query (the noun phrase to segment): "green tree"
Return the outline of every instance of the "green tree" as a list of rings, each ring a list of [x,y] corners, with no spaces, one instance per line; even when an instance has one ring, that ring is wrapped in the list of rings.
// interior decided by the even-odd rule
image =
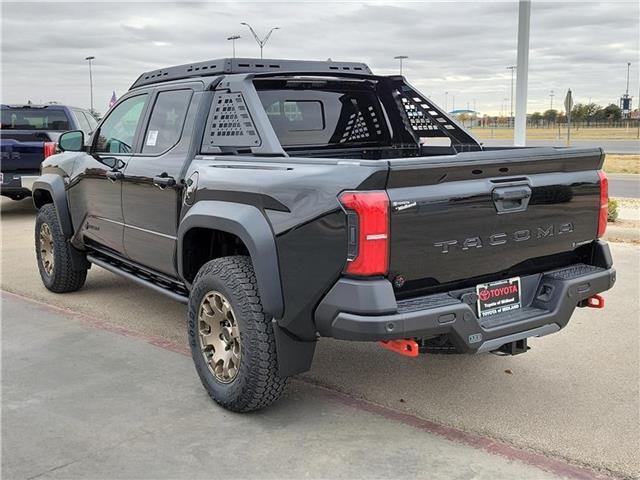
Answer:
[[[534,113],[530,115],[530,121],[532,126],[536,126],[536,127],[540,125],[540,122],[542,118],[542,114],[539,112],[534,112]]]
[[[462,113],[457,115],[457,119],[461,122],[463,126],[467,126],[465,122],[470,121],[472,117],[466,113]]]
[[[554,109],[550,109],[548,110],[547,110],[542,114],[543,118],[547,124],[547,125],[554,124],[556,123],[558,115],[558,111]]]
[[[619,120],[621,117],[621,110],[618,105],[613,104],[609,105],[603,109],[604,117],[609,120],[611,121],[615,120]]]
[[[587,123],[589,125],[595,118],[597,113],[602,107],[592,102],[586,105],[585,106],[585,111]]]
[[[572,121],[577,122],[587,122],[588,125],[593,121],[596,114],[601,108],[600,106],[594,103],[585,104],[579,103],[575,104],[572,110]]]
[[[585,121],[586,119],[586,109],[584,104],[580,103],[576,103],[573,107],[571,111],[571,118],[572,122],[578,122]]]

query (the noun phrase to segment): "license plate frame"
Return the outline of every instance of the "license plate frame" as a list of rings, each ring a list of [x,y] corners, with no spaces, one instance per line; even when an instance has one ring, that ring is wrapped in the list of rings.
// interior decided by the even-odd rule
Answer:
[[[522,302],[521,281],[520,277],[512,277],[510,278],[476,285],[476,293],[478,297],[477,304],[478,317],[482,319],[492,316],[516,310],[522,308]]]

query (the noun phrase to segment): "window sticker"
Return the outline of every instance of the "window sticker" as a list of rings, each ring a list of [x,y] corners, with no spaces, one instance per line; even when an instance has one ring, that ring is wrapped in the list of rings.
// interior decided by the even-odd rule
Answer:
[[[156,130],[149,130],[146,142],[147,147],[148,146],[155,146],[157,141],[158,135],[158,131]]]

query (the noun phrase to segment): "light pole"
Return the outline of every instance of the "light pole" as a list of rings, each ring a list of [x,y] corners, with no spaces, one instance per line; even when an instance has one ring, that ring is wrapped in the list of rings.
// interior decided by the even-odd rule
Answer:
[[[94,110],[93,103],[93,92],[92,71],[92,62],[95,58],[95,56],[89,56],[84,59],[88,62],[89,66],[90,82],[90,106],[91,112],[93,115]]]
[[[517,67],[515,66],[508,66],[507,69],[512,71],[511,72],[511,77],[510,104],[510,108],[509,127],[513,126],[512,125],[513,115],[513,99],[514,77],[514,72]]]
[[[629,90],[629,84],[630,72],[630,68],[631,62],[628,62],[627,65],[627,72],[626,91],[626,95],[628,98]]]
[[[241,38],[241,36],[239,35],[234,35],[227,38],[228,41],[232,41],[232,45],[233,57],[234,59],[236,57],[235,44],[235,42],[236,40]]]
[[[448,108],[448,91],[445,91],[445,113],[447,112]]]
[[[401,77],[403,73],[402,65],[403,67],[403,61],[404,59],[408,59],[409,57],[405,55],[397,55],[399,56],[394,56],[394,59],[399,60],[400,72]]]
[[[254,37],[254,38],[260,47],[260,58],[263,59],[263,48],[269,39],[275,29],[276,31],[280,27],[274,27],[267,33],[265,37],[261,39],[254,30],[249,24],[245,22],[241,22],[241,25],[244,25],[248,27]]]
[[[552,89],[549,94],[550,100],[550,110],[553,110],[553,102],[554,92]]]
[[[504,111],[504,116],[507,116],[507,111],[506,113],[507,105],[509,99],[505,97],[504,99],[503,97]],[[508,128],[510,125],[510,119],[507,125]]]

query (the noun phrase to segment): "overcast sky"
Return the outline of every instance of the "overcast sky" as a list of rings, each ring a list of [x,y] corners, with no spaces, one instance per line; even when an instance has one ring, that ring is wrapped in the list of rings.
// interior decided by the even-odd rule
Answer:
[[[265,58],[323,59],[364,61],[378,74],[398,73],[396,55],[408,55],[403,71],[408,80],[443,107],[448,90],[448,108],[464,108],[475,105],[480,113],[499,114],[504,103],[507,113],[510,94],[510,74],[506,67],[516,63],[518,2],[368,2],[317,2],[113,3],[39,3],[22,1],[2,4],[2,103],[16,103],[57,101],[87,108],[90,102],[88,67],[84,57],[94,55],[94,108],[104,113],[113,90],[120,97],[141,72],[171,65],[231,56],[231,43],[225,39],[234,33],[243,36],[236,44],[237,56],[259,57],[259,50],[249,31],[240,22],[250,22],[261,35],[274,26],[279,26],[265,48]],[[626,86],[627,61],[632,62],[630,91],[636,108],[640,54],[640,7],[638,2],[534,2],[532,6],[528,112],[543,111],[550,106],[549,91],[555,91],[554,106],[561,106],[567,88],[572,88],[576,102],[617,103]]]

